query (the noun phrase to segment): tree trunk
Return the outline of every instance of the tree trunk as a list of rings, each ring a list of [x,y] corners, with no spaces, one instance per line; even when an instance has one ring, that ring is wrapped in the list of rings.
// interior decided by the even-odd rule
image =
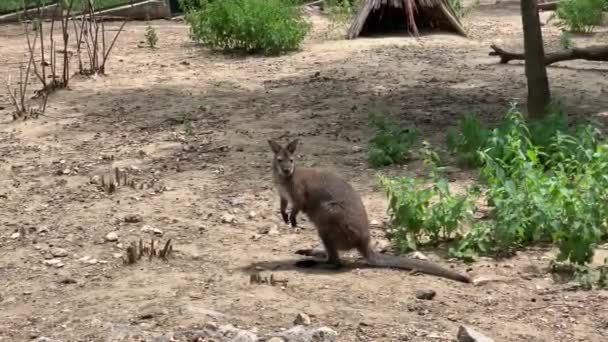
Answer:
[[[521,9],[524,39],[525,61],[525,72],[527,80],[528,95],[527,102],[528,116],[531,118],[540,118],[544,116],[547,107],[550,101],[550,93],[548,80],[546,71],[543,41],[539,15],[537,8],[536,0],[521,0]]]

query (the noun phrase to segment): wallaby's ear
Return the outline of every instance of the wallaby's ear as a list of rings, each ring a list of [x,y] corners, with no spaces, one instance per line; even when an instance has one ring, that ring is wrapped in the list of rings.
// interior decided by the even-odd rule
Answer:
[[[281,146],[273,140],[268,140],[268,143],[271,148],[273,152],[273,153],[277,154],[281,149]]]
[[[289,153],[293,154],[295,151],[298,144],[298,139],[295,139],[288,144],[286,148],[287,149]]]

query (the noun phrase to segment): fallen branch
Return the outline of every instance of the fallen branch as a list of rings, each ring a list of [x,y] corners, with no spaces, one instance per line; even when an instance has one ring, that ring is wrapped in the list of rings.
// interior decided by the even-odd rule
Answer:
[[[552,2],[538,3],[537,6],[538,10],[549,11],[555,11],[557,8],[558,2],[556,1],[550,1]]]
[[[592,61],[608,61],[608,45],[597,45],[584,48],[573,48],[545,54],[545,65],[549,65],[558,62],[563,61],[580,59]],[[500,59],[500,64],[505,64],[513,60],[525,60],[524,54],[506,51],[493,44],[491,46],[492,52],[489,52],[489,56],[498,56]]]

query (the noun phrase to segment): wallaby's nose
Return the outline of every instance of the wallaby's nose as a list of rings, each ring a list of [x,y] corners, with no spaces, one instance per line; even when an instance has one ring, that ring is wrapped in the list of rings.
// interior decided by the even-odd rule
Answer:
[[[289,168],[283,168],[282,170],[284,174],[286,174],[290,173],[291,169]]]

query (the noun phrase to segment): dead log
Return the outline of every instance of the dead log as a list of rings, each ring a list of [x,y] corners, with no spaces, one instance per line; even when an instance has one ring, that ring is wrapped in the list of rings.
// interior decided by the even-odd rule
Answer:
[[[548,53],[545,54],[545,65],[549,65],[558,62],[563,61],[580,59],[592,61],[608,61],[608,45],[598,45],[585,48],[574,48]],[[505,64],[513,60],[524,60],[525,58],[523,53],[517,53],[506,51],[492,44],[490,48],[494,51],[489,52],[489,56],[499,56],[501,64]]]
[[[556,1],[552,1],[548,2],[540,3],[537,4],[537,8],[540,10],[547,11],[555,11],[557,8],[558,2]]]

